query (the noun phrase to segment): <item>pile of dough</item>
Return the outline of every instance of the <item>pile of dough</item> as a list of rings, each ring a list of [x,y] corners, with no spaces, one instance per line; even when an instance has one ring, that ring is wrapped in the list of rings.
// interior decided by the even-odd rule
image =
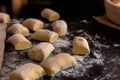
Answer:
[[[29,19],[24,20],[22,24],[29,29],[33,31],[36,31],[43,28],[44,26],[44,22],[40,20],[32,18],[27,18]]]
[[[90,49],[87,41],[85,38],[76,36],[75,38],[74,36],[73,42],[73,46],[72,53],[75,54],[86,54],[90,53]]]
[[[40,64],[45,70],[47,74],[47,75],[52,76],[53,76],[58,72],[64,69],[75,66],[77,63],[73,57],[67,53],[60,53],[56,55],[45,60]]]
[[[54,49],[54,46],[51,44],[46,42],[42,42],[38,44],[31,49],[29,50],[28,54],[29,58],[40,62],[46,59],[49,55]]]
[[[10,34],[21,34],[25,36],[27,36],[29,34],[29,30],[25,27],[22,25],[18,23],[17,23],[15,24],[14,24],[7,29],[7,33]]]
[[[32,34],[31,39],[37,40],[40,41],[46,41],[52,43],[54,43],[58,38],[58,34],[55,32],[45,29],[41,29],[37,31]]]
[[[50,21],[54,21],[60,19],[60,14],[57,12],[51,9],[47,8],[43,9],[43,11],[41,12],[41,16],[44,18],[48,19]]]
[[[57,32],[59,36],[63,36],[67,34],[67,23],[63,20],[58,20],[54,22],[51,24],[51,25],[53,29],[54,32],[55,30],[56,34]]]
[[[32,47],[32,45],[30,41],[25,38],[22,34],[14,34],[13,36],[9,37],[7,41],[14,45],[16,51],[17,50],[22,50],[27,49]]]
[[[4,13],[0,12],[0,23],[8,23],[10,19],[10,16],[6,13]]]
[[[34,80],[38,79],[46,74],[45,70],[39,65],[37,65],[32,63],[28,63],[23,65],[22,66],[15,70],[10,73],[9,74],[9,79],[12,80]]]

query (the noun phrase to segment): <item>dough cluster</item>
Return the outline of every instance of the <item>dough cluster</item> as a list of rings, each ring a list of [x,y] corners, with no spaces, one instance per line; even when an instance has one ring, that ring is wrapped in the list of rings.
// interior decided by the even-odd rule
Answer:
[[[54,43],[60,38],[58,37],[65,36],[68,32],[68,28],[69,28],[67,24],[68,23],[63,20],[59,20],[60,18],[60,14],[52,9],[46,8],[42,10],[41,15],[41,16],[46,19],[50,22],[50,27],[52,27],[52,30],[46,29],[44,29],[44,22],[38,19],[32,18],[25,19],[22,23],[23,24],[18,23],[14,24],[9,27],[8,26],[7,33],[9,34],[13,34],[6,40],[10,43],[15,47],[15,50],[20,50],[29,49],[28,52],[28,57],[32,60],[38,62],[39,62],[39,64],[29,63],[27,63],[19,67],[15,70],[9,73],[9,79],[12,80],[35,80],[40,78],[46,75],[51,76],[53,76],[59,72],[65,69],[76,66],[77,65],[77,61],[75,60],[73,56],[75,55],[82,54],[89,54],[90,52],[89,44],[85,38],[79,36],[75,36],[73,40],[72,53],[72,54],[64,52],[60,53],[55,54],[57,55],[52,55],[52,52],[54,52],[55,48],[53,44]],[[9,18],[10,17],[6,14],[0,13],[0,21],[5,23],[8,22]],[[32,46],[32,39],[37,41],[40,42]],[[31,31],[32,33],[29,37],[31,38],[28,38],[28,36]],[[1,18],[1,14],[4,16],[2,17]]]

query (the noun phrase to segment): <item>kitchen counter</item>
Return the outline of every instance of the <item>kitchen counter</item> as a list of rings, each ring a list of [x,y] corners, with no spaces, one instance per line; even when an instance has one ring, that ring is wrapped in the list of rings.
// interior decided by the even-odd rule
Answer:
[[[59,38],[59,40],[53,44],[56,48],[55,49],[51,54],[52,55],[54,55],[60,52],[67,52],[71,54],[69,55],[73,55],[71,53],[72,45],[72,41],[74,36],[81,36],[87,39],[90,47],[91,53],[88,55],[75,55],[74,57],[77,61],[77,66],[67,69],[61,71],[54,76],[53,77],[45,76],[39,79],[40,80],[119,80],[120,78],[120,39],[119,34],[120,36],[120,31],[108,27],[100,24],[93,20],[94,19],[89,20],[85,19],[83,20],[75,19],[77,20],[64,19],[68,24],[68,34],[65,36]],[[15,51],[13,46],[11,44],[7,43],[6,42],[5,54],[4,58],[4,62],[2,72],[0,75],[0,80],[8,80],[8,73],[20,66],[26,63],[30,62],[38,64],[40,63],[33,61],[28,58],[27,54],[28,50],[20,51]],[[45,28],[49,28],[49,24],[50,23],[46,22]],[[35,41],[31,40],[31,41],[33,44],[34,45],[38,43],[39,42]]]

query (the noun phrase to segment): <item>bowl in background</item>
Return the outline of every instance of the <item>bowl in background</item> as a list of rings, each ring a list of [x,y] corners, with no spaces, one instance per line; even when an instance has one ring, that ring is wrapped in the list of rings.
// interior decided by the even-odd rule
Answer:
[[[109,20],[115,23],[116,24],[120,25],[120,0],[104,0],[105,2],[105,6],[106,14]]]

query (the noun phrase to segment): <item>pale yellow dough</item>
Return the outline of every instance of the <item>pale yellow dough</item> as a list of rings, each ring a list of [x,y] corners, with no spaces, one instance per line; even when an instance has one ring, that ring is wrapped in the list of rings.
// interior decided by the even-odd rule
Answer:
[[[67,53],[60,53],[56,55],[45,60],[40,64],[45,70],[47,74],[47,75],[52,76],[53,76],[60,71],[64,69],[69,68],[75,66],[76,66],[77,62],[76,61],[72,56]]]
[[[22,34],[14,34],[13,36],[9,37],[7,41],[14,45],[16,51],[17,50],[22,50],[27,49],[32,47],[32,45],[30,41],[25,38]]]
[[[9,14],[0,12],[0,23],[8,23],[10,21],[10,17]]]
[[[67,23],[63,20],[58,20],[54,21],[51,25],[54,32],[55,30],[56,34],[57,32],[59,36],[63,36],[67,34]]]
[[[73,42],[73,46],[72,53],[75,54],[89,54],[90,52],[89,44],[88,43],[86,39],[82,37],[76,36],[75,38],[74,36]]]
[[[30,59],[35,60],[40,62],[46,59],[49,55],[54,49],[54,46],[51,44],[47,42],[42,42],[36,45],[31,49],[29,50],[28,55]]]
[[[44,26],[44,22],[40,20],[32,18],[27,18],[29,19],[24,20],[22,24],[29,29],[33,31],[36,31],[43,28]]]
[[[21,24],[17,23],[12,25],[7,29],[7,33],[10,34],[21,34],[25,36],[27,36],[29,34],[29,30]]]
[[[57,12],[51,9],[47,8],[46,8],[42,10],[41,15],[42,17],[50,21],[54,21],[60,19],[60,14]]]
[[[40,41],[45,41],[50,43],[54,43],[58,38],[58,34],[55,32],[45,29],[41,29],[37,31],[32,34],[31,39],[37,40]]]
[[[21,66],[15,70],[9,73],[9,79],[12,80],[34,80],[39,79],[39,78],[44,76],[46,73],[44,69],[40,66],[32,63],[27,63]]]

